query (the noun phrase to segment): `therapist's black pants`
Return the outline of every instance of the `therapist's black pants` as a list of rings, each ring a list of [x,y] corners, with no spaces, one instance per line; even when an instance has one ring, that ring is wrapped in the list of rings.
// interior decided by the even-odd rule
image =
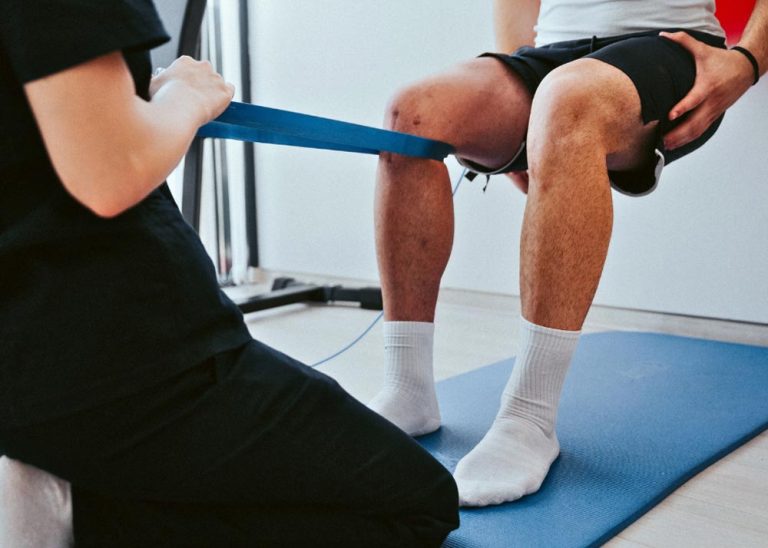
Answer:
[[[278,547],[282,546],[419,547],[439,546],[449,531],[458,526],[457,491],[451,475],[408,436],[352,398],[331,379],[255,341],[237,350],[226,352],[150,390],[55,421],[13,430],[0,430],[0,447],[8,456],[39,467],[70,481],[73,487],[74,525],[77,546],[130,547]]]

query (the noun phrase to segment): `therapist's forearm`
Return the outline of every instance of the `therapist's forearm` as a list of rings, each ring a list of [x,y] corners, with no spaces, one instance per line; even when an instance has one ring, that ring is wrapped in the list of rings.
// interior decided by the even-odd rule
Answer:
[[[189,59],[178,61],[160,78],[153,81],[152,100],[148,102],[136,96],[132,78],[120,53],[112,53],[27,84],[25,89],[54,167],[63,185],[76,200],[101,217],[114,217],[138,203],[160,184],[181,160],[199,126],[211,119],[225,108],[232,96],[232,90],[209,66]]]

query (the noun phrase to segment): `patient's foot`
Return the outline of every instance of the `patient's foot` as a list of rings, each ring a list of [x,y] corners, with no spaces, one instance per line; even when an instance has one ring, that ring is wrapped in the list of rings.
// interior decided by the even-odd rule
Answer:
[[[579,332],[558,330],[533,324],[521,318],[520,341],[521,351],[502,395],[500,410],[490,430],[476,447],[459,462],[454,475],[459,488],[460,502],[463,506],[483,506],[512,501],[538,490],[547,474],[551,464],[559,455],[559,445],[555,432],[555,426],[560,395],[568,368],[579,337]]]
[[[411,436],[423,435],[437,430],[440,425],[440,415],[434,386],[432,358],[434,324],[422,322],[384,322],[384,331],[386,366],[384,387],[367,406],[389,420]]]
[[[547,474],[552,463],[559,455],[559,445],[554,429],[547,435],[540,427],[520,418],[497,418],[489,431],[476,447],[459,462],[454,475],[458,486],[460,503],[463,506],[484,506],[513,501],[538,490]]]
[[[440,414],[434,388],[434,386],[420,390],[396,389],[386,387],[368,404],[369,408],[386,418],[411,436],[418,436],[433,432],[440,427]]]

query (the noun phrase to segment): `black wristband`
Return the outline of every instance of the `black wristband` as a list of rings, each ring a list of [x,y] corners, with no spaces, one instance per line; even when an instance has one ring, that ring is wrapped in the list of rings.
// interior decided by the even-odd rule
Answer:
[[[735,46],[729,49],[737,51],[741,53],[748,59],[751,64],[753,68],[754,74],[754,80],[753,85],[757,84],[760,78],[759,71],[759,66],[757,60],[751,52],[745,48],[740,46]]]

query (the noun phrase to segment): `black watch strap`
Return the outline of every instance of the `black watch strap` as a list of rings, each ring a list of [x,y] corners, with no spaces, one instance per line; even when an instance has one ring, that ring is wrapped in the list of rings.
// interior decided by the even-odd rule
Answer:
[[[759,71],[759,66],[757,61],[753,54],[747,49],[743,47],[739,46],[735,46],[730,49],[739,52],[745,56],[749,61],[752,65],[754,74],[754,80],[753,85],[757,84],[760,78]]]

